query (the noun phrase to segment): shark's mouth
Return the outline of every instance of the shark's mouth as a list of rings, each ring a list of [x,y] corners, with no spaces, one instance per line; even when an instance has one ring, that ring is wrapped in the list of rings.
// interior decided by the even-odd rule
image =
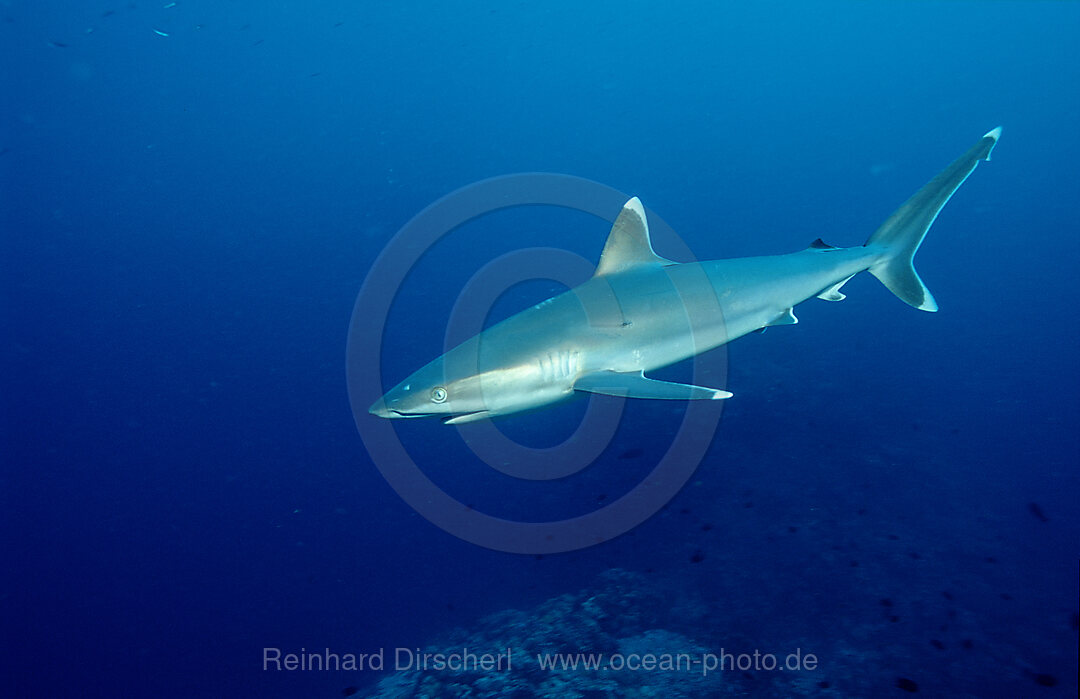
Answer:
[[[447,425],[456,424],[461,424],[484,419],[490,416],[490,411],[485,410],[471,412],[448,416],[442,419],[443,423]]]
[[[484,410],[462,413],[448,415],[444,413],[414,412],[405,412],[392,409],[387,410],[393,418],[423,418],[440,417],[444,424],[459,424],[471,422],[489,417],[490,411]]]
[[[425,418],[437,416],[439,414],[437,413],[403,412],[398,410],[390,409],[387,411],[392,414],[392,418]]]

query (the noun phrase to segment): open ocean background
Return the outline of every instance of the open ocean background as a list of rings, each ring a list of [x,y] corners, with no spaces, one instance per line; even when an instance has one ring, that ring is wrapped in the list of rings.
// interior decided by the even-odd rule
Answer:
[[[798,687],[765,672],[724,679],[742,694],[906,695],[900,677],[930,696],[1076,696],[1078,560],[1080,544],[1077,270],[1080,259],[1080,2],[287,2],[282,0],[90,2],[0,0],[0,270],[4,416],[0,496],[0,696],[331,697],[372,690],[377,673],[262,672],[262,648],[362,651],[424,646],[453,627],[473,628],[482,616],[589,588],[603,571],[621,567],[675,598],[699,600],[680,631],[711,648],[815,651],[822,665]],[[711,450],[691,481],[665,510],[622,538],[575,553],[537,557],[490,552],[449,536],[414,512],[382,479],[357,435],[346,394],[343,352],[353,302],[368,269],[395,231],[431,202],[478,179],[536,170],[587,177],[640,197],[704,259],[795,252],[819,236],[836,245],[858,245],[909,195],[999,123],[1003,139],[944,210],[916,260],[942,311],[917,313],[864,274],[850,282],[844,303],[806,302],[795,325],[740,339],[729,348],[731,398]],[[453,429],[425,420],[397,426],[411,453],[447,491],[485,511],[526,520],[583,514],[635,484],[663,452],[682,416],[677,405],[639,402],[630,404],[624,428],[594,467],[562,484],[517,484],[477,462]],[[429,253],[401,288],[387,329],[384,374],[388,387],[438,354],[453,300],[474,271],[501,253],[529,246],[557,246],[597,260],[609,226],[599,219],[539,208],[511,210],[470,223]],[[570,433],[585,399],[498,423],[529,444],[555,444]],[[504,316],[559,291],[540,280],[511,289],[494,310]]]

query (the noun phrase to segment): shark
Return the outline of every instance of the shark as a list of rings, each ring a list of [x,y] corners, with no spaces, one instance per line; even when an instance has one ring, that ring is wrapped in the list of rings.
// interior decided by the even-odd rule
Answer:
[[[680,263],[661,257],[652,249],[646,212],[637,196],[626,202],[614,222],[592,278],[489,327],[417,370],[374,402],[368,412],[383,419],[439,417],[445,424],[462,424],[544,407],[581,393],[664,400],[724,400],[733,395],[724,389],[657,380],[647,374],[765,328],[798,323],[794,308],[808,299],[843,300],[842,288],[855,275],[868,271],[898,298],[917,309],[934,313],[939,307],[913,266],[913,259],[939,212],[982,160],[988,161],[1002,131],[994,128],[914,194],[883,222],[861,246],[840,248],[816,239],[805,249],[789,254]]]

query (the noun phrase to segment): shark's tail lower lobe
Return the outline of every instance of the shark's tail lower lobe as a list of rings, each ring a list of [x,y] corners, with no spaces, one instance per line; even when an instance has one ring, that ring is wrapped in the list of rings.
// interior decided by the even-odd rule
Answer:
[[[882,259],[870,267],[869,271],[900,299],[920,310],[937,311],[938,307],[933,297],[914,269],[913,257],[940,211],[981,160],[990,160],[991,152],[1001,133],[1001,126],[984,135],[978,142],[916,193],[891,215],[867,240],[864,246],[882,249]]]

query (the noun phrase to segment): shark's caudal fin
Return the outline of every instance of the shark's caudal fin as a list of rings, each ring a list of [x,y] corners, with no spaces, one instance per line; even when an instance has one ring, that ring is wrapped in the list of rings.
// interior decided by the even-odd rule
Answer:
[[[1001,126],[987,133],[976,144],[939,174],[896,210],[867,240],[865,247],[880,247],[886,252],[883,260],[868,268],[870,272],[900,299],[920,310],[937,311],[938,307],[932,295],[920,279],[913,266],[913,257],[940,211],[981,160],[990,160],[991,152],[1001,133]]]

